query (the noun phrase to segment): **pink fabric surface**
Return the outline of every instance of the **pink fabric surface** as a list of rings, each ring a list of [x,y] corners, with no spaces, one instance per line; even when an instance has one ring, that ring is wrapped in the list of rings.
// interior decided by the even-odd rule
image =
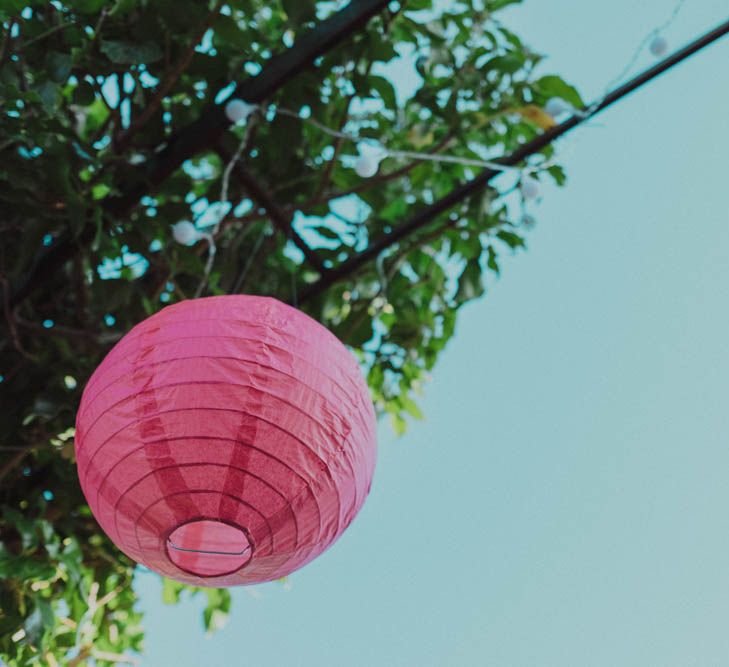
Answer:
[[[113,348],[87,382],[76,419],[76,453],[81,486],[97,521],[118,547],[131,558],[164,575],[190,584],[215,587],[256,583],[283,577],[318,556],[340,536],[360,509],[370,488],[376,460],[375,417],[368,390],[354,356],[324,327],[301,312],[272,298],[236,295],[184,301],[166,308],[136,326]]]

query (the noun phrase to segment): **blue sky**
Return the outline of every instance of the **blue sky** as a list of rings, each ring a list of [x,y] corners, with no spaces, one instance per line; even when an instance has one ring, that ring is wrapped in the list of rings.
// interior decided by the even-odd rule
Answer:
[[[729,353],[729,205],[726,160],[729,149],[729,39],[723,40],[619,104],[558,145],[570,178],[566,189],[545,188],[527,252],[511,257],[484,299],[464,309],[456,336],[433,373],[423,404],[426,419],[397,440],[384,422],[380,430],[380,458],[371,496],[353,526],[332,549],[292,577],[290,590],[276,583],[235,591],[229,626],[208,639],[202,631],[199,603],[163,606],[157,577],[145,573],[137,582],[147,630],[145,666],[301,665],[336,666],[656,666],[717,665],[729,663],[729,447]],[[548,58],[543,70],[561,73],[591,99],[621,70],[644,35],[670,15],[675,3],[668,0],[589,2],[527,0],[503,15],[508,25]],[[666,37],[674,48],[726,19],[726,0],[688,0]]]

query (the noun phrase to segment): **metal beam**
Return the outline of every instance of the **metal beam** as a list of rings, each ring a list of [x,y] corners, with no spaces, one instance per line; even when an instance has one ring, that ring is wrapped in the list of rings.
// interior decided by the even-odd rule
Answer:
[[[288,50],[270,59],[259,74],[241,83],[236,87],[234,95],[252,103],[261,102],[331,49],[362,27],[375,15],[387,6],[389,0],[352,0],[347,6],[306,33]],[[180,130],[166,142],[165,147],[144,166],[130,170],[129,181],[117,184],[123,194],[108,199],[103,207],[106,215],[112,219],[123,217],[135,207],[143,196],[158,187],[189,158],[212,146],[230,125],[222,105],[209,104],[198,119]],[[67,231],[48,248],[43,248],[35,258],[29,270],[13,284],[9,303],[13,306],[21,302],[39,285],[51,282],[55,273],[76,254],[93,241],[96,231],[93,225],[87,225],[75,239]]]
[[[299,303],[303,303],[345,277],[349,276],[370,261],[374,260],[381,252],[425,227],[435,219],[472,195],[485,189],[489,183],[500,171],[486,168],[479,175],[457,187],[445,196],[417,213],[409,220],[375,241],[362,251],[352,256],[336,267],[327,271],[317,282],[313,283],[300,295]],[[597,103],[584,109],[589,114],[575,114],[562,123],[546,131],[531,141],[526,143],[504,158],[495,161],[507,166],[516,166],[528,157],[538,152],[559,138],[668,70],[729,33],[729,24],[728,20],[609,93]]]

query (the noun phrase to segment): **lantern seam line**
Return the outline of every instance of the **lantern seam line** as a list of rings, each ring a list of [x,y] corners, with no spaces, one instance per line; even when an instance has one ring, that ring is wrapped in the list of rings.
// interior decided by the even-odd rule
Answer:
[[[290,500],[283,495],[279,490],[270,483],[260,479],[263,483],[273,489],[284,500],[285,505],[268,517],[254,505],[251,504],[242,498],[229,493],[213,489],[196,490],[192,489],[183,490],[157,497],[151,505],[144,507],[135,519],[131,519],[131,515],[127,516],[134,528],[134,534],[138,544],[140,554],[145,552],[140,542],[137,527],[141,517],[145,514],[150,507],[160,502],[166,498],[187,493],[209,493],[213,495],[223,495],[228,497],[253,510],[263,520],[254,526],[256,530],[264,524],[268,525],[271,543],[273,546],[275,533],[271,527],[271,519],[277,518],[279,514],[289,507],[294,517],[296,537],[297,544],[299,531],[295,513],[293,511],[293,503],[299,500],[304,491],[311,490],[310,482],[304,481],[305,486]],[[118,538],[122,541],[122,535],[118,523],[118,517],[119,513],[118,508],[130,490],[136,487],[146,479],[154,476],[155,470],[152,470],[139,479],[122,491],[112,507],[114,519],[114,531]],[[322,527],[321,520],[322,513],[317,497],[312,491],[312,498],[316,507],[319,525],[317,532],[320,536]],[[216,467],[227,467],[226,465],[212,462],[195,463],[183,464],[181,467],[203,466],[208,465]],[[341,499],[338,486],[332,477],[332,487],[337,498],[338,507],[341,507]],[[252,536],[254,532],[254,528],[247,528]],[[334,534],[332,541],[339,533],[339,528]],[[321,539],[312,546],[320,545]]]
[[[128,396],[116,402],[96,417],[93,423],[84,429],[82,441],[88,438],[88,434],[96,427],[100,420],[108,414],[109,410],[116,408],[139,395],[155,389],[166,389],[178,387],[188,387],[196,385],[214,385],[231,386],[257,390],[257,388],[246,385],[211,380],[211,381],[186,382],[172,383],[151,388]],[[298,406],[275,395],[259,390],[263,393],[280,402],[293,408],[298,412],[309,418],[311,422],[319,426],[325,434],[346,437],[351,430],[351,424],[345,424],[350,427],[348,432],[344,433],[320,421],[311,413]],[[267,423],[300,441],[300,437],[264,417],[232,408],[200,407],[190,407],[161,411],[156,414],[167,414],[171,412],[178,412],[208,410],[218,410],[248,415]],[[151,417],[143,416],[138,419],[127,423],[110,437],[116,435],[130,426],[135,425]],[[108,442],[108,438],[98,446],[104,445]],[[82,443],[79,448],[79,452],[84,450]]]
[[[327,397],[309,384],[301,381],[297,376],[268,364],[261,363],[257,361],[235,357],[212,355],[199,355],[195,356],[176,357],[139,365],[141,369],[189,359],[222,359],[239,362],[274,371],[285,377],[296,380],[308,389],[328,402]],[[315,365],[297,357],[311,368],[315,369],[319,375],[327,379],[341,391],[349,401],[354,402],[361,398],[361,387],[353,396],[333,378]],[[116,383],[122,381],[126,378],[122,374],[90,397],[86,397],[86,403],[82,416],[83,417],[99,396]],[[188,339],[195,341],[197,337]],[[194,381],[187,383],[194,385]],[[210,338],[206,336],[200,338]]]
[[[77,460],[84,490],[97,495],[93,509],[118,544],[136,560],[178,580],[205,586],[224,586],[275,579],[305,565],[331,546],[351,523],[369,494],[376,453],[374,413],[359,365],[337,338],[314,320],[271,298],[257,304],[257,297],[221,297],[204,312],[194,302],[183,303],[137,325],[129,339],[112,350],[86,386],[77,418]],[[180,546],[200,555],[171,557],[180,550],[170,536],[179,526],[197,519],[221,522],[246,532],[252,549],[237,551],[240,539],[223,532],[190,531]],[[187,307],[192,314],[222,314],[196,327],[201,319],[180,321]],[[212,340],[211,335],[167,337],[191,331],[222,331],[234,333]],[[255,304],[235,320],[224,319],[236,303]],[[187,349],[225,352],[177,357]],[[255,551],[243,565],[225,574],[222,570]],[[307,334],[300,338],[286,328],[299,327]],[[236,328],[245,331],[247,338],[235,337]],[[243,319],[246,312],[264,324]],[[219,560],[205,560],[212,551]]]
[[[202,333],[190,336],[181,336],[173,338],[164,338],[150,342],[148,347],[161,347],[181,340],[216,339],[231,339],[237,342],[250,342],[261,343],[263,339],[231,334],[211,334]],[[331,361],[337,370],[353,388],[357,389],[359,384],[347,375],[360,366],[349,350],[345,348],[339,359],[333,355]],[[293,355],[291,348],[286,348],[280,345],[275,341],[265,341],[266,345],[294,356],[303,363],[321,371],[313,362],[313,360],[299,354]],[[298,344],[305,343],[308,348],[318,356],[322,353],[317,350],[313,342],[305,341],[293,335],[287,335],[291,343]],[[200,322],[219,322],[214,318],[169,322],[164,324],[196,324]],[[101,365],[97,370],[105,372],[114,368],[128,359],[127,357],[122,357],[109,365]],[[126,336],[120,341],[121,348],[136,342],[142,333],[130,338]],[[89,389],[101,380],[94,380],[93,376],[90,380]],[[235,324],[242,324],[233,320],[225,319],[221,321]],[[260,325],[260,328],[270,331],[270,326]],[[347,392],[345,388],[341,387],[342,391]]]
[[[325,463],[326,468],[320,471],[308,486],[315,486],[323,483],[322,473],[328,472],[331,477],[330,465],[345,452],[347,446],[343,445],[333,453]],[[352,478],[355,489],[354,500],[351,507],[347,509],[344,516],[346,517],[356,513],[364,502],[365,498],[358,502],[358,497],[357,478],[354,472]],[[337,529],[333,538],[327,543],[327,547],[332,545],[336,540],[337,536],[341,534],[346,527],[342,525],[341,514],[342,508],[340,503],[340,511],[338,515],[337,525]],[[305,489],[302,489],[291,501],[292,505],[297,502]],[[353,469],[352,462],[347,461],[350,468]],[[282,510],[279,510],[271,516],[275,516]],[[323,542],[318,542],[315,546],[319,546]],[[335,487],[338,487],[335,482]],[[344,519],[345,524],[347,519]]]
[[[211,410],[217,410],[229,412],[246,414],[267,424],[273,428],[289,436],[294,440],[300,443],[320,463],[326,465],[325,459],[300,437],[284,428],[281,425],[263,418],[230,408],[215,408]],[[113,438],[126,429],[135,426],[149,417],[143,417],[127,424],[121,429],[107,438],[104,442],[100,444],[89,459],[87,465],[90,465],[98,452],[110,443]],[[165,436],[157,439],[142,443],[140,447],[134,451],[142,450],[149,443],[160,443],[172,440],[183,439],[202,439],[207,436],[201,435],[194,435],[196,436],[173,437]],[[168,414],[172,412],[183,412],[199,410],[208,410],[211,408],[181,408],[165,411],[161,411],[157,414]],[[347,435],[341,436],[343,434],[329,432],[328,434],[333,436],[350,437]],[[126,456],[115,463],[114,467],[127,457]],[[87,429],[83,437],[86,438],[90,429]],[[311,420],[320,426],[323,426],[315,419]],[[282,462],[277,456],[271,456]],[[327,429],[323,428],[324,432],[327,433]],[[80,447],[79,451],[83,451]]]
[[[219,575],[204,576],[195,574],[184,569],[172,561],[166,549],[166,542],[170,534],[180,526],[178,525],[167,530],[163,540],[159,535],[155,536],[158,544],[163,546],[162,552],[173,569],[181,571],[198,579],[205,579],[230,576],[247,568],[249,564],[253,562],[254,555],[258,550],[255,541],[252,542],[253,554],[241,567]],[[139,533],[140,520],[150,508],[174,496],[184,494],[200,494],[221,495],[222,492],[209,489],[189,490],[179,491],[158,498],[144,509],[132,523],[134,530],[134,536],[139,546],[139,552],[142,554],[147,553],[141,544]],[[235,500],[241,505],[248,507],[253,513],[263,516],[262,512],[254,506],[231,494],[224,494]],[[269,523],[264,520],[270,537],[268,546],[272,555],[276,553],[273,544],[274,533]],[[198,520],[210,520],[208,516],[200,514],[188,519],[184,523],[188,523]],[[239,525],[233,526],[240,529],[252,538],[250,531]],[[221,522],[228,523],[226,520]],[[212,519],[219,521],[221,519]]]
[[[258,452],[263,455],[268,459],[272,459],[301,480],[301,484],[304,486],[309,482],[302,474],[285,461],[251,443],[241,440],[219,436],[181,436],[170,438],[162,438],[142,444],[127,453],[115,463],[105,474],[97,488],[97,493],[96,504],[100,495],[100,489],[106,479],[116,467],[138,452],[150,445],[154,445],[165,440],[179,441],[184,440],[219,440],[233,443],[234,445],[243,446]],[[82,481],[82,484],[88,484],[89,476],[87,473]],[[90,470],[92,466],[91,461],[87,465],[87,469]],[[323,462],[323,458],[317,457],[318,461]],[[260,478],[268,484],[272,483]],[[98,467],[94,470],[100,470]]]
[[[164,347],[182,340],[204,340],[211,339],[255,342],[260,342],[260,339],[249,338],[232,335],[221,335],[199,334],[201,335],[179,337],[150,342],[147,347],[152,348]],[[349,395],[350,391],[341,384],[339,380],[330,375],[323,373],[321,368],[314,364],[312,360],[298,354],[294,354],[291,350],[266,341],[266,345],[294,357],[303,364],[328,377],[333,383],[337,385],[344,394]],[[88,386],[89,391],[105,377],[107,372],[117,367],[125,362],[130,363],[127,355],[106,366],[101,366],[97,369],[105,372]],[[352,367],[348,370],[334,360],[334,365],[338,374],[345,376],[355,368],[360,370],[359,366],[352,357]],[[347,378],[350,388],[356,391],[361,390],[355,382]],[[247,359],[240,357],[230,357],[244,361],[248,361]],[[180,359],[189,358],[197,358],[195,357],[183,357]],[[136,337],[130,341],[135,342]],[[300,343],[302,341],[291,341]]]
[[[229,316],[219,317],[201,317],[193,319],[166,319],[160,316],[166,312],[162,310],[150,319],[159,326],[160,331],[171,325],[198,324],[202,322],[218,323],[222,322],[244,326],[244,328],[260,329],[278,334],[294,343],[299,343],[303,341],[321,355],[321,350],[317,348],[315,338],[310,340],[285,329],[283,323],[279,324],[275,322],[254,322],[240,318],[233,318]],[[354,368],[359,368],[359,364],[352,354],[332,332],[321,324],[322,330],[326,331],[331,341],[341,345],[341,349],[337,352],[329,351],[325,353],[335,364],[341,370],[345,371],[345,375]],[[139,337],[144,335],[143,330],[137,330],[138,325],[132,328],[119,342],[119,346],[136,341]],[[175,305],[214,299],[218,297],[204,297],[200,299],[181,301]],[[307,333],[311,333],[311,323],[299,318]],[[260,341],[260,338],[249,338],[241,336],[229,336],[237,340]],[[303,312],[289,306],[290,310],[309,319]],[[215,334],[208,336],[204,335],[199,337],[228,337]],[[177,340],[181,338],[169,339],[163,338],[161,342],[168,342],[172,340]],[[355,381],[347,376],[347,380],[356,386]],[[280,348],[287,352],[292,350],[285,348]],[[111,350],[110,355],[115,351],[118,347]]]

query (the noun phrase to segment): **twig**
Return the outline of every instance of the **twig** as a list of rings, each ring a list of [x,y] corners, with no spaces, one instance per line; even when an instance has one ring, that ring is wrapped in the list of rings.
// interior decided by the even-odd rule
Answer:
[[[139,664],[138,659],[124,654],[118,654],[106,651],[103,651],[93,648],[90,653],[95,659],[108,661],[114,663],[123,663],[133,665]]]
[[[27,454],[39,445],[30,444],[25,446],[6,462],[0,469],[0,482],[16,467],[17,467]]]
[[[260,248],[264,240],[266,233],[266,227],[264,226],[261,231],[252,250],[251,251],[243,268],[235,283],[231,292],[233,294],[237,294],[242,287],[245,279]]]
[[[0,275],[0,281],[3,287],[3,303],[4,313],[12,341],[16,350],[29,360],[35,360],[33,356],[24,349],[20,340],[17,329],[17,318],[11,307],[10,296],[11,289],[8,279]]]
[[[93,45],[99,37],[101,30],[106,19],[109,14],[110,10],[109,6],[102,7],[102,9],[98,20],[93,30],[93,35],[90,42],[90,45]]]
[[[84,646],[80,651],[77,656],[72,659],[67,663],[68,667],[77,667],[85,660],[91,655],[92,647],[90,646]]]
[[[223,173],[220,198],[218,203],[221,207],[228,202],[228,191],[231,174],[236,164],[239,160],[245,148],[248,144],[249,136],[255,123],[255,117],[250,120],[245,133],[234,154],[228,161]],[[203,275],[201,280],[195,293],[195,298],[199,298],[207,286],[217,251],[216,239],[225,215],[221,213],[212,231],[207,237],[208,245],[208,256]]]
[[[275,226],[289,239],[299,248],[311,266],[321,273],[325,273],[325,268],[317,255],[304,241],[300,236],[293,231],[290,214],[278,205],[269,193],[257,181],[250,173],[239,164],[236,170],[236,176],[239,182],[249,194],[251,199],[266,210]]]
[[[11,39],[11,34],[14,27],[17,21],[16,19],[11,19],[8,25],[7,30],[3,32],[2,42],[0,42],[0,69],[4,64],[7,53],[7,46]]]
[[[67,337],[75,339],[82,338],[86,338],[103,345],[118,341],[124,335],[120,332],[99,332],[86,330],[54,324],[52,328],[47,329],[41,324],[26,320],[16,315],[17,324],[23,327],[36,330],[41,330],[51,335],[55,335]]]
[[[206,20],[196,34],[195,38],[175,67],[160,85],[158,89],[144,110],[117,139],[117,148],[120,152],[128,145],[133,135],[147,123],[156,113],[165,97],[188,67],[195,53],[196,48],[220,10],[223,0],[218,0],[210,12]]]
[[[33,38],[29,40],[24,43],[24,49],[31,45],[55,33],[75,25],[75,22],[69,22],[54,26]]]
[[[334,145],[332,157],[326,166],[321,178],[315,197],[318,198],[322,195],[329,183],[340,152],[344,143],[343,137],[338,137]],[[339,123],[339,131],[343,130],[347,122],[351,105],[356,96],[356,92],[348,97],[346,104]]]

